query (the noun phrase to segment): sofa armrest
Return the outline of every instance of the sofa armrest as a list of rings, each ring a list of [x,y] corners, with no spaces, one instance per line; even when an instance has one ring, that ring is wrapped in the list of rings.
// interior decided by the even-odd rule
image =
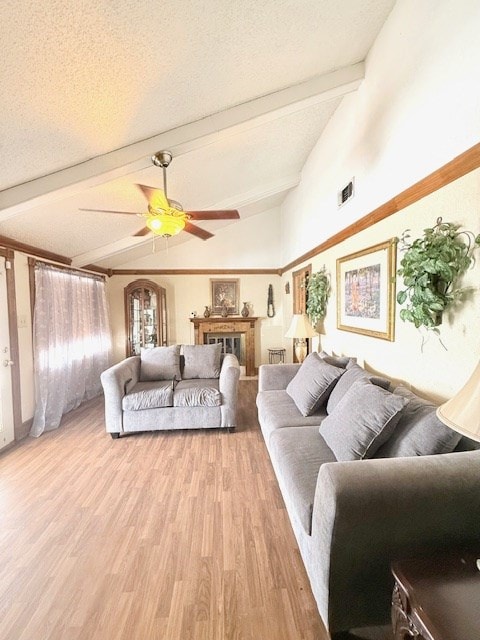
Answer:
[[[238,360],[236,356],[232,354],[226,354],[223,359],[219,380],[219,390],[222,394],[221,417],[221,427],[225,427],[233,429],[237,426],[236,416],[237,410],[237,398],[238,384],[240,373],[240,368]]]
[[[478,542],[480,535],[480,451],[409,458],[381,459],[323,464],[319,473],[315,497],[312,527],[314,542],[315,566],[314,591],[321,614],[331,631],[340,631],[355,627],[388,623],[393,582],[390,570],[391,560],[433,553]]]
[[[275,390],[282,390],[286,388],[289,383],[294,377],[298,371],[301,365],[296,363],[294,364],[264,364],[259,366],[259,380],[258,391]]]
[[[133,356],[126,359],[104,371],[101,375],[101,382],[103,387],[105,399],[105,420],[107,433],[119,433],[123,432],[123,421],[122,400],[126,393],[128,387],[132,387],[138,382],[140,373],[140,356]]]

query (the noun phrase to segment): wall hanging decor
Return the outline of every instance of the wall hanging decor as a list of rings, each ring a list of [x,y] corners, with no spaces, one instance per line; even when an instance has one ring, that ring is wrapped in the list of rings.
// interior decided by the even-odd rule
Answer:
[[[473,288],[459,288],[458,281],[472,264],[474,251],[480,247],[480,234],[476,237],[473,232],[466,230],[459,231],[460,225],[444,221],[439,216],[434,227],[425,229],[422,236],[411,242],[408,230],[403,233],[400,242],[400,248],[403,254],[397,274],[403,278],[404,288],[397,293],[397,303],[404,306],[400,312],[400,318],[404,321],[413,323],[416,328],[423,327],[438,335],[443,312],[462,301],[467,291]]]
[[[384,242],[336,260],[337,274],[337,328],[391,341],[394,341],[395,285],[396,251],[396,238]]]
[[[212,299],[211,310],[211,315],[222,315],[224,318],[227,315],[238,315],[239,311],[239,280],[237,279],[222,280],[212,279],[211,284]]]
[[[326,271],[326,267],[324,265],[319,271],[310,275],[307,286],[307,300],[306,311],[314,328],[326,315],[328,299],[331,291],[330,278]]]
[[[270,319],[271,318],[275,316],[275,310],[273,298],[273,287],[271,284],[268,286],[267,307],[267,315]]]

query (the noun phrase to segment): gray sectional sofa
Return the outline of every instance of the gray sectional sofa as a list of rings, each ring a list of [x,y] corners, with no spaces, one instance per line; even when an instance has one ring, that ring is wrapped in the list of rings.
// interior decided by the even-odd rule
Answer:
[[[390,561],[480,543],[480,453],[473,442],[461,437],[437,420],[434,406],[402,386],[390,392],[388,380],[371,376],[351,359],[337,359],[311,354],[303,364],[262,365],[259,370],[258,415],[262,431],[321,616],[332,637],[343,637],[342,633],[353,628],[389,624],[393,581],[390,572]]]
[[[209,345],[174,345],[170,347],[158,347],[143,351],[141,356],[132,356],[104,371],[101,376],[105,399],[105,413],[106,431],[116,438],[125,433],[145,431],[179,429],[226,428],[233,432],[236,426],[237,393],[240,370],[238,359],[232,354],[221,355],[221,344]]]

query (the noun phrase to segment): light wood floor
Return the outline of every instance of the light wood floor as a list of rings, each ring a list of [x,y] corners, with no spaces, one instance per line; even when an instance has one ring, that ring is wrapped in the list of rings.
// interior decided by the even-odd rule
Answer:
[[[217,430],[140,434],[113,440],[104,432],[102,399],[96,399],[65,417],[63,427],[38,439],[29,438],[0,456],[0,640],[141,640],[278,640],[322,639],[326,638],[256,420],[255,401],[257,381],[241,381],[239,430],[233,434]]]
[[[131,435],[114,441],[104,432],[103,399],[96,399],[64,417],[63,426],[37,439],[28,438],[0,455],[0,640],[326,640],[328,636],[322,625],[257,422],[255,403],[257,380],[240,381],[239,429],[234,435],[221,430],[161,432]],[[374,633],[360,637],[382,640],[392,636]]]

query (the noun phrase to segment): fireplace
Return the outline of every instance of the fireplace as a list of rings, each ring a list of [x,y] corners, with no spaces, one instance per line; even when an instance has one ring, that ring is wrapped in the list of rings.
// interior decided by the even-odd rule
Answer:
[[[244,366],[246,361],[245,354],[245,334],[234,333],[230,334],[220,333],[210,333],[204,335],[205,344],[213,344],[218,343],[222,344],[222,354],[233,353],[237,358],[240,365]]]
[[[255,376],[255,329],[256,317],[230,316],[226,318],[216,317],[196,317],[190,319],[194,326],[194,330],[195,344],[208,344],[220,342],[224,353],[234,353],[237,357],[241,365],[245,366],[245,372],[247,376]]]

